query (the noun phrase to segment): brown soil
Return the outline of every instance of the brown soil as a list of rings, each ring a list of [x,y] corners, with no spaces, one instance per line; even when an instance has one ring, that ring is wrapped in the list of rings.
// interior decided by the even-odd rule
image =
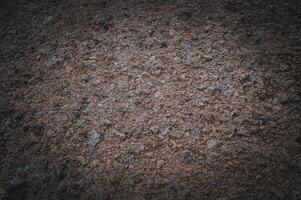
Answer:
[[[300,33],[301,11],[301,1],[295,0],[264,1],[260,0],[247,1],[197,0],[174,1],[120,0],[105,1],[89,0],[84,1],[70,0],[63,1],[55,0],[1,0],[0,5],[0,152],[0,199],[148,199],[289,199],[296,200],[301,198],[301,68]]]

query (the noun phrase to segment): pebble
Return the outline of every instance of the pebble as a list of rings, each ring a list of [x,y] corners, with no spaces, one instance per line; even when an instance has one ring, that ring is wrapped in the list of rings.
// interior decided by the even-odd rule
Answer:
[[[81,165],[86,165],[86,161],[84,157],[82,156],[77,156],[77,160],[79,161]]]
[[[169,127],[162,127],[164,128],[160,128],[159,133],[159,137],[161,137],[161,138],[165,136],[169,133],[170,129],[169,131]]]
[[[278,97],[274,97],[272,100],[272,106],[274,110],[281,110],[282,109],[282,105],[280,99]]]
[[[148,152],[144,154],[149,157],[153,157],[154,155],[154,153],[152,152]]]
[[[145,145],[141,144],[138,144],[136,148],[134,150],[135,153],[138,154],[142,153],[145,149]]]
[[[283,93],[281,94],[279,94],[273,97],[272,102],[273,108],[275,108],[277,110],[281,110],[282,108],[282,104],[286,103],[288,100],[289,99],[287,94]]]
[[[124,139],[126,136],[126,134],[125,133],[115,129],[113,131],[114,134]]]
[[[43,22],[46,26],[47,25],[50,24],[54,22],[55,18],[54,16],[49,16],[45,17],[45,18]]]
[[[38,53],[41,55],[49,55],[51,53],[51,49],[49,47],[47,48],[42,48],[38,50]]]
[[[64,60],[64,58],[60,57],[56,57],[52,59],[52,63],[55,65],[58,65],[63,64]]]
[[[181,154],[182,154],[182,160],[185,164],[189,164],[193,162],[194,158],[194,157],[192,152],[188,150],[184,150]]]
[[[163,160],[159,160],[157,163],[157,168],[160,169],[161,169],[164,163],[164,161]]]
[[[100,27],[103,31],[108,31],[110,27],[110,23],[111,17],[107,16],[96,16],[96,22]]]
[[[194,137],[199,137],[201,134],[201,132],[200,128],[193,128],[191,132]]]
[[[100,135],[95,131],[93,130],[87,134],[87,137],[89,145],[93,148],[96,146],[99,141],[100,137]]]
[[[159,70],[156,70],[152,73],[157,77],[158,77],[162,74],[162,70],[158,69]]]
[[[53,173],[57,179],[61,180],[65,177],[64,170],[64,166],[61,164],[55,163],[51,165],[51,169]]]
[[[192,44],[186,44],[183,46],[185,50],[189,50],[192,49],[193,45],[192,47]]]
[[[219,144],[218,140],[212,139],[210,141],[209,139],[206,143],[208,148],[210,149],[214,147]]]
[[[205,106],[206,104],[206,99],[201,97],[197,99],[196,104],[197,106],[201,108]]]
[[[12,189],[18,189],[24,186],[25,186],[26,182],[24,179],[18,176],[14,177],[10,182],[10,186],[11,184]]]
[[[80,118],[80,112],[78,111],[72,111],[70,114],[71,121],[74,121]]]

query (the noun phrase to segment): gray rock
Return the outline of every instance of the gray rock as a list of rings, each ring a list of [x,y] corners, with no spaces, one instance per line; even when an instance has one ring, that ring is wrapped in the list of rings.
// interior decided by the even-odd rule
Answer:
[[[41,55],[47,55],[51,54],[51,50],[52,51],[50,47],[46,48],[42,48],[38,50],[38,54]]]
[[[70,117],[71,121],[74,121],[80,118],[80,112],[78,111],[73,111],[70,113]]]
[[[100,26],[101,30],[106,31],[108,31],[110,27],[110,25],[111,17],[109,16],[96,16],[96,24],[98,24]]]
[[[224,95],[227,96],[233,96],[235,91],[234,90],[231,86],[230,88],[225,89],[223,92]]]
[[[113,129],[112,131],[114,135],[118,136],[123,139],[127,137],[126,136],[125,132],[117,130],[118,129]]]
[[[63,64],[64,60],[64,58],[62,57],[54,57],[52,60],[52,64],[54,65],[58,65]]]
[[[274,98],[273,96],[272,102],[272,106],[274,110],[281,110],[282,108],[282,103],[280,102],[282,102],[280,98],[276,96]]]
[[[100,137],[100,135],[95,131],[94,130],[90,131],[87,135],[87,138],[89,145],[93,148],[96,146],[99,141]]]
[[[86,160],[84,156],[78,156],[77,159],[80,163],[82,165],[86,165],[87,161],[86,163]]]
[[[129,165],[132,164],[135,159],[135,152],[131,151],[123,151],[120,156],[116,157],[119,159],[120,159],[121,163]]]
[[[189,50],[193,48],[192,44],[186,44],[183,46],[185,50]]]
[[[164,161],[163,160],[159,160],[157,163],[157,168],[160,169],[161,169],[164,164]]]
[[[181,152],[182,159],[183,163],[188,164],[192,163],[194,160],[194,156],[192,152],[188,150],[183,150],[185,151]]]
[[[205,98],[201,97],[197,98],[199,99],[196,99],[196,106],[201,108],[205,106],[207,101]]]
[[[168,126],[166,126],[159,129],[159,137],[161,137],[161,138],[167,135],[170,131],[170,127]]]
[[[64,166],[61,164],[55,163],[51,165],[51,169],[54,175],[57,179],[61,180],[65,177],[64,170]]]
[[[12,189],[18,189],[24,187],[26,185],[26,181],[22,178],[18,176],[14,177],[10,182],[10,184]]]
[[[141,144],[137,144],[137,146],[132,150],[136,153],[134,154],[139,154],[143,152],[145,149],[145,145]]]
[[[66,179],[64,179],[60,181],[56,189],[56,193],[59,193],[57,194],[62,193],[63,193],[67,191],[69,183],[68,182]]]
[[[210,149],[218,145],[219,143],[219,141],[214,139],[211,139],[206,142],[208,148]]]
[[[200,129],[201,128],[194,128],[191,130],[191,134],[195,137],[197,137],[201,136],[201,132],[202,133]]]
[[[47,25],[53,23],[55,21],[55,17],[53,16],[49,16],[45,17],[45,18],[43,22],[43,24]]]

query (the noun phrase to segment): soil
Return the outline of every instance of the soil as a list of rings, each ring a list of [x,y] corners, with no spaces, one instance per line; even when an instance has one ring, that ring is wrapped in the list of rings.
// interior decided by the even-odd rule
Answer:
[[[182,1],[162,0],[114,0],[110,1],[92,0],[79,1],[73,0],[1,0],[0,8],[0,199],[96,199],[100,200],[113,199],[270,199],[300,199],[301,195],[301,67],[300,29],[301,21],[301,1],[295,0],[266,1],[262,0],[186,0]]]

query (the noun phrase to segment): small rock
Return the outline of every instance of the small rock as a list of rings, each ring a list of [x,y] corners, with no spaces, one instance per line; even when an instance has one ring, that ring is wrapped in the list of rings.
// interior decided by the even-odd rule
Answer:
[[[93,106],[95,106],[91,103],[87,103],[89,104],[85,106],[84,111],[87,113],[91,113],[93,110]]]
[[[168,134],[170,130],[169,131],[169,127],[162,127],[164,128],[160,128],[159,131],[159,137],[163,137],[167,135]]]
[[[80,118],[80,112],[78,111],[72,111],[70,114],[71,121],[74,121]]]
[[[203,91],[207,89],[207,86],[203,85],[200,85],[197,89],[201,91]]]
[[[11,184],[12,189],[18,189],[26,185],[26,181],[22,178],[18,176],[14,177],[10,182],[10,186]]]
[[[272,105],[274,110],[281,110],[282,108],[282,103],[280,102],[282,102],[280,98],[276,96],[272,99]]]
[[[131,151],[123,151],[120,155],[119,157],[118,155],[118,159],[120,159],[120,161],[124,164],[128,164],[128,165],[132,164],[135,158],[135,153]]]
[[[139,183],[143,181],[145,176],[145,173],[141,172],[138,172],[133,176],[133,180],[135,184]]]
[[[208,148],[210,149],[214,147],[219,144],[218,140],[212,139],[210,141],[209,139],[206,143]]]
[[[94,131],[89,132],[87,135],[88,142],[91,147],[94,148],[99,141],[100,137],[100,136],[97,132],[93,130]]]
[[[231,138],[237,135],[238,131],[237,128],[233,128],[229,129],[228,133],[228,137]]]
[[[49,55],[51,52],[51,48],[47,47],[49,48],[42,48],[38,50],[39,55]]]
[[[154,125],[155,126],[152,126],[150,127],[150,131],[155,134],[158,134],[159,132],[159,127]]]
[[[61,180],[56,189],[56,193],[59,193],[57,194],[62,193],[63,193],[67,191],[68,185],[68,181],[66,179],[62,179],[64,180]]]
[[[154,153],[152,152],[148,152],[144,154],[149,157],[153,157],[154,155]]]
[[[47,25],[50,24],[54,22],[55,18],[54,16],[49,16],[45,17],[45,18],[43,22],[46,26]]]
[[[145,150],[145,145],[141,144],[138,144],[136,148],[134,150],[135,153],[138,154],[139,154]]]
[[[151,56],[150,59],[150,61],[155,61],[156,60],[156,56]]]
[[[101,30],[105,31],[105,32],[109,30],[110,26],[111,17],[109,16],[96,16],[96,24],[98,24],[100,26]]]
[[[89,103],[88,97],[82,97],[80,101],[80,104],[84,107],[86,107]]]
[[[163,160],[159,160],[157,163],[157,168],[160,169],[161,169],[164,163],[164,161]]]
[[[113,131],[114,134],[124,139],[126,136],[126,134],[125,133],[115,129]]]
[[[82,156],[77,156],[77,160],[79,161],[81,165],[86,165],[86,161],[84,157]]]
[[[64,58],[60,57],[56,57],[52,59],[52,60],[53,65],[58,65],[63,64],[64,60]]]
[[[192,49],[193,45],[192,47],[192,44],[186,44],[183,46],[185,50],[189,50]]]
[[[162,70],[160,69],[156,70],[153,72],[154,77],[155,76],[158,77],[162,74]]]
[[[174,56],[174,61],[177,62],[178,62],[182,59],[180,57],[176,56],[175,58]]]
[[[195,137],[199,137],[201,135],[201,131],[200,128],[193,128],[191,132],[191,134]]]
[[[196,101],[196,105],[201,108],[205,106],[207,101],[205,98],[199,97]]]
[[[235,92],[233,88],[229,88],[225,90],[223,91],[225,92],[223,92],[225,96],[233,96]]]
[[[194,158],[193,153],[191,151],[187,150],[186,150],[181,153],[182,155],[182,160],[185,164],[189,164],[193,162]]]
[[[64,172],[64,168],[62,164],[59,164],[55,163],[51,165],[51,169],[53,173],[57,179],[62,180],[65,176]]]

